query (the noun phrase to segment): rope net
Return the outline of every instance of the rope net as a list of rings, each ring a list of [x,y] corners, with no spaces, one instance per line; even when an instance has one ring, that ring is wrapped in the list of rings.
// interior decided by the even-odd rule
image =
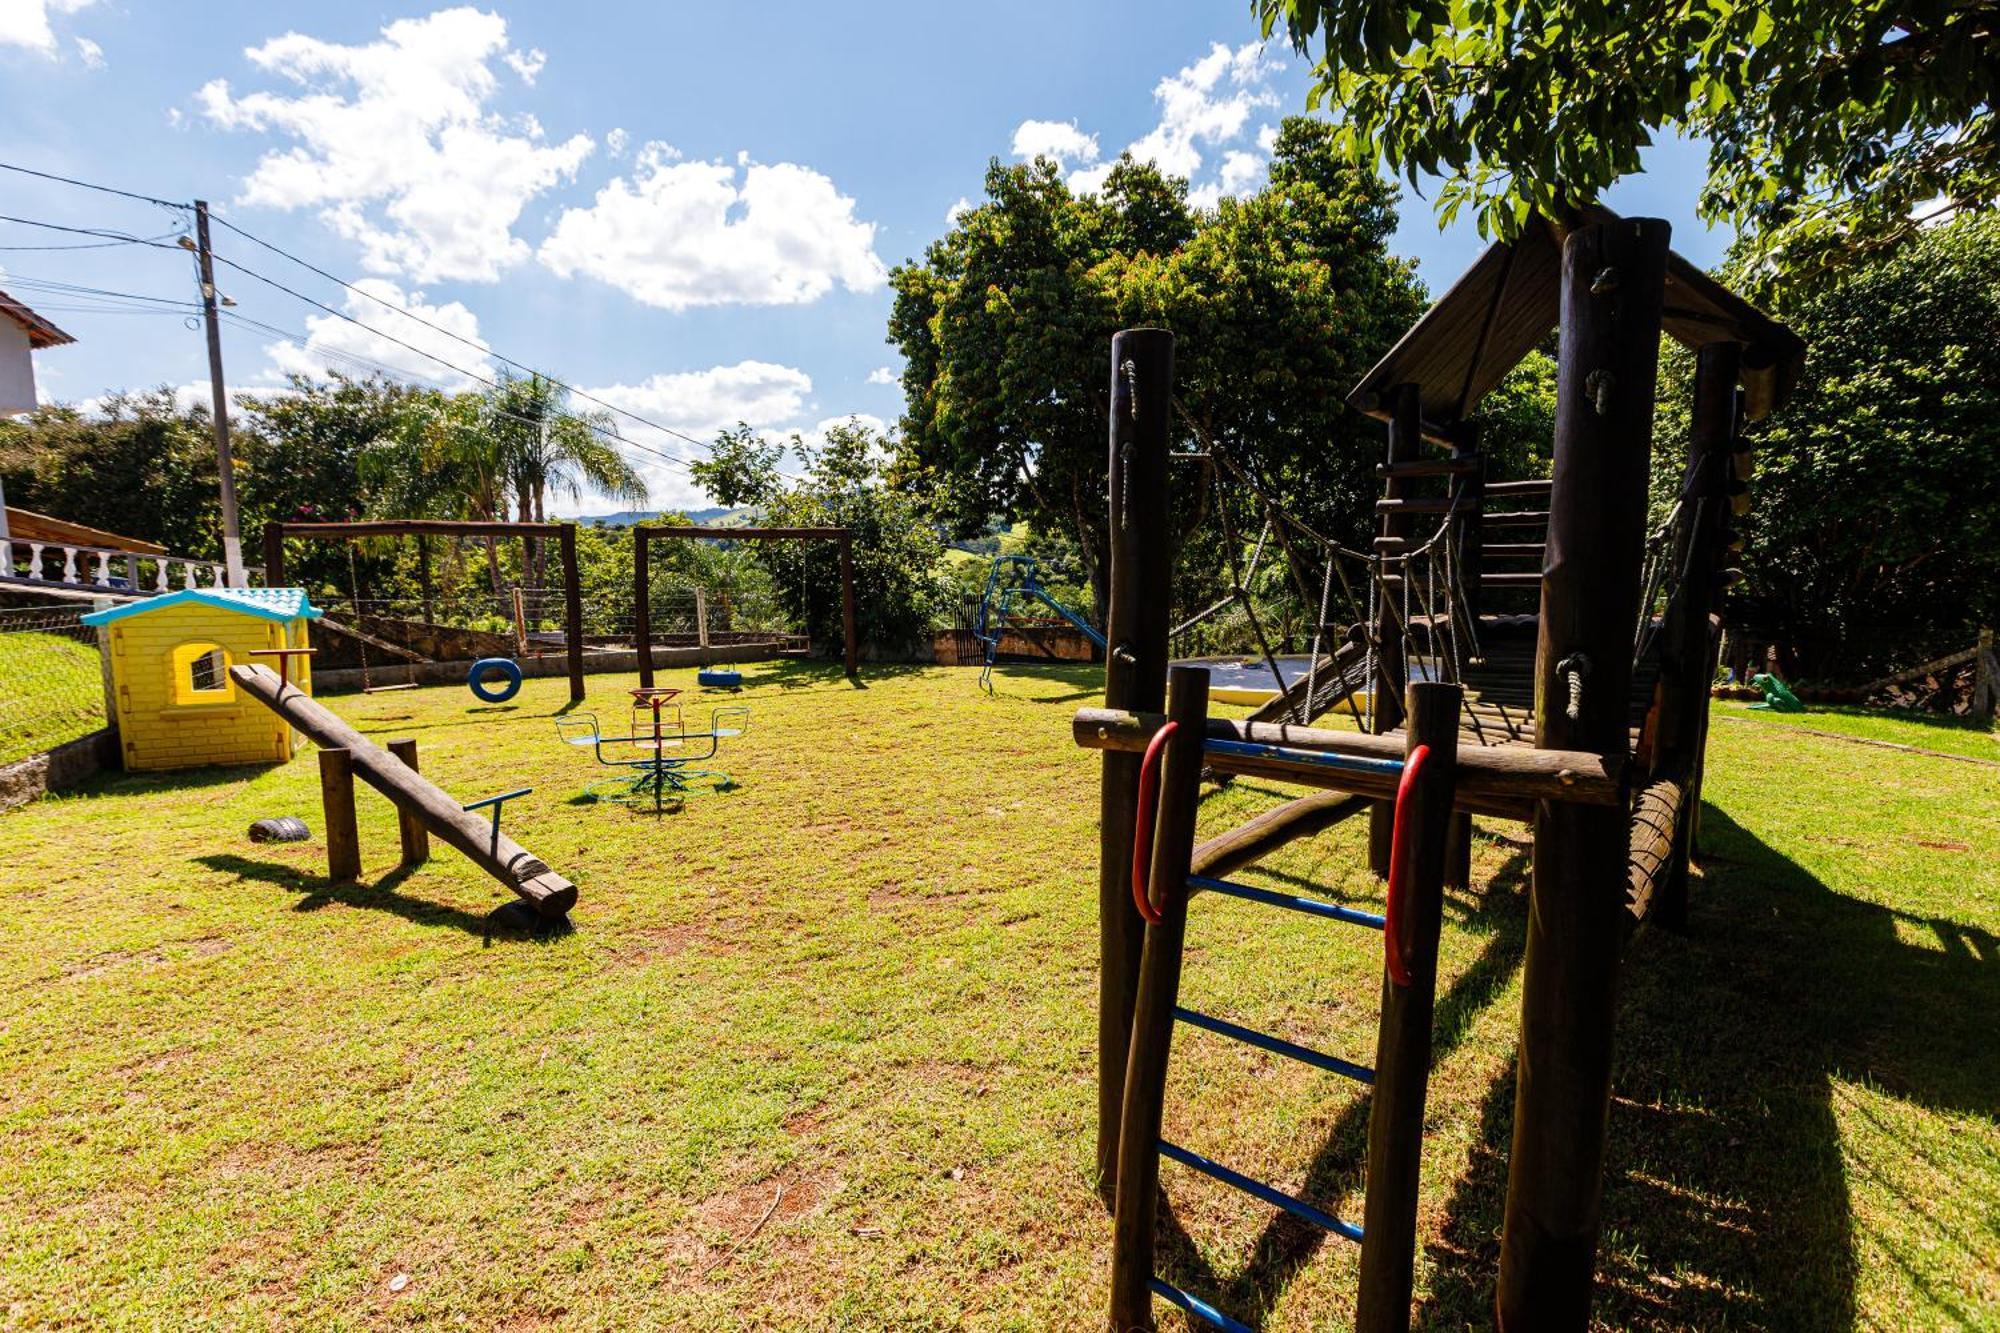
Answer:
[[[1427,533],[1378,540],[1375,550],[1360,550],[1308,523],[1283,502],[1250,463],[1223,446],[1176,400],[1175,410],[1201,447],[1178,457],[1202,465],[1205,491],[1202,509],[1218,519],[1226,591],[1171,627],[1173,654],[1184,657],[1227,642],[1248,643],[1278,686],[1279,698],[1266,718],[1304,724],[1340,706],[1358,727],[1371,732],[1379,727],[1378,698],[1385,688],[1400,698],[1403,681],[1418,679],[1459,683],[1487,660],[1467,556],[1468,530],[1481,505],[1456,487]],[[1689,564],[1691,507],[1678,502],[1648,541],[1633,643],[1635,666],[1655,651],[1661,627],[1680,596]],[[1311,648],[1303,678],[1286,679],[1266,620],[1287,602],[1312,613],[1302,628]],[[1491,723],[1474,710],[1470,691],[1463,702],[1468,727],[1484,744]],[[1255,540],[1246,540],[1235,516],[1245,511],[1256,517]],[[1255,593],[1261,575],[1267,589],[1262,611]]]

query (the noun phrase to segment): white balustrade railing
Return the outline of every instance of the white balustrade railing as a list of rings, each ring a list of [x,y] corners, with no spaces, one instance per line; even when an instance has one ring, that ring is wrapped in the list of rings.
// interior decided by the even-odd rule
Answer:
[[[54,585],[119,594],[146,596],[189,588],[226,586],[226,572],[223,563],[184,557],[16,539],[0,543],[0,580]],[[252,583],[261,583],[262,568],[245,570]]]

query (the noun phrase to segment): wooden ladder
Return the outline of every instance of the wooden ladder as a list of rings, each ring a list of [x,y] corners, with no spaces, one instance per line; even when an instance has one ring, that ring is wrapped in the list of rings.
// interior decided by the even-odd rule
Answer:
[[[1362,1247],[1357,1329],[1407,1330],[1413,1284],[1418,1181],[1431,1045],[1438,945],[1456,769],[1460,686],[1441,683],[1412,683],[1407,698],[1409,722],[1404,760],[1326,755],[1327,767],[1347,766],[1399,781],[1387,909],[1380,915],[1321,900],[1191,873],[1200,776],[1206,752],[1242,742],[1206,741],[1208,673],[1197,668],[1175,668],[1169,677],[1169,724],[1157,734],[1142,765],[1134,865],[1134,902],[1147,921],[1120,1122],[1110,1323],[1115,1330],[1154,1329],[1153,1298],[1160,1297],[1215,1328],[1249,1333],[1249,1326],[1157,1275],[1154,1258],[1161,1158],[1192,1169]],[[1365,1199],[1361,1226],[1161,1137],[1169,1050],[1177,1027],[1197,1028],[1372,1086]],[[1184,1007],[1178,997],[1190,897],[1203,890],[1384,934],[1385,966],[1375,1062],[1372,1068]],[[1156,778],[1160,794],[1156,835],[1149,805]]]

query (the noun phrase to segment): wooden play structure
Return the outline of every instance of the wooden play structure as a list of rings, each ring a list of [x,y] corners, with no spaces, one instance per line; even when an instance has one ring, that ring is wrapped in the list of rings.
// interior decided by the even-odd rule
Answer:
[[[323,813],[326,826],[330,878],[345,881],[359,879],[362,870],[352,782],[356,776],[388,798],[398,809],[402,865],[416,866],[429,858],[429,835],[437,835],[515,893],[545,919],[564,917],[577,899],[577,887],[500,831],[500,815],[503,802],[527,794],[526,788],[463,805],[418,773],[415,741],[399,740],[385,750],[266,666],[233,665],[228,673],[241,692],[319,746]],[[486,820],[475,815],[478,810],[491,810]]]
[[[634,622],[641,686],[649,688],[654,685],[650,576],[650,550],[652,541],[663,540],[836,542],[842,593],[843,661],[849,676],[858,674],[860,664],[851,530],[839,527],[735,527],[717,528],[688,525],[639,525],[632,529],[634,548]],[[698,619],[706,636],[706,620],[704,615]]]
[[[572,703],[585,699],[583,610],[576,551],[576,526],[572,523],[463,521],[397,519],[348,522],[269,522],[264,527],[263,542],[267,582],[281,585],[285,572],[285,540],[290,539],[348,542],[364,538],[422,536],[440,537],[553,539],[557,542],[563,579],[564,625],[563,636]],[[412,656],[389,644],[368,638],[355,626],[341,626],[342,633],[406,658]]]
[[[1361,1245],[1358,1328],[1405,1330],[1411,1314],[1419,1162],[1443,888],[1466,881],[1470,815],[1524,821],[1533,832],[1533,868],[1497,1316],[1502,1329],[1584,1329],[1590,1318],[1620,958],[1632,929],[1649,918],[1677,924],[1684,912],[1734,510],[1746,503],[1749,455],[1740,427],[1774,408],[1793,386],[1804,354],[1800,340],[1669,250],[1667,223],[1591,210],[1493,246],[1362,381],[1349,401],[1389,425],[1375,549],[1351,553],[1266,505],[1295,565],[1325,559],[1325,577],[1294,580],[1318,594],[1321,637],[1362,655],[1372,685],[1355,731],[1312,727],[1317,705],[1301,691],[1286,721],[1227,722],[1209,717],[1205,672],[1168,668],[1173,336],[1131,329],[1113,339],[1110,446],[1111,588],[1106,707],[1076,716],[1077,743],[1102,750],[1098,1170],[1116,1210],[1110,1326],[1152,1329],[1155,1295],[1222,1329],[1247,1327],[1155,1272],[1153,1238],[1162,1155]],[[1159,1139],[1168,1056],[1176,1025],[1197,1027],[1373,1084],[1362,1226]],[[1385,967],[1375,1063],[1362,1067],[1178,1006],[1182,942],[1195,892],[1220,892],[1385,933]],[[1552,478],[1488,480],[1471,414],[1484,393],[1554,329],[1560,344]],[[1371,812],[1370,863],[1387,881],[1387,910],[1379,916],[1223,879],[1269,852],[1363,810]],[[1697,355],[1686,463],[1672,512],[1648,535],[1648,494],[1658,357],[1663,330]],[[1319,790],[1197,847],[1192,838],[1202,769],[1305,784]],[[1350,588],[1345,623],[1335,618],[1335,574]]]
[[[232,680],[231,670],[255,656],[300,657],[292,675],[300,691],[311,692],[310,660],[298,652],[306,648],[309,622],[320,615],[301,588],[263,588],[190,588],[95,611],[80,618],[100,633],[124,768],[137,771],[216,765],[288,762],[293,752],[294,737],[283,721],[250,704]]]

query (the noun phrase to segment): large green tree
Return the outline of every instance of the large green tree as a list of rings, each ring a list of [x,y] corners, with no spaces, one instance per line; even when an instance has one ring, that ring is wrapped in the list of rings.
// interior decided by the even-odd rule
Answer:
[[[1122,159],[1096,194],[1075,195],[1051,162],[989,167],[985,203],[967,211],[919,262],[897,268],[890,338],[904,352],[906,408],[898,460],[900,474],[935,488],[958,535],[980,534],[996,518],[1066,535],[1076,541],[1101,617],[1106,599],[1105,460],[1109,336],[1119,327],[1151,323],[1177,332],[1178,430],[1190,444],[1215,443],[1282,495],[1289,507],[1348,534],[1365,517],[1369,470],[1380,456],[1380,433],[1342,405],[1348,387],[1422,311],[1422,292],[1410,267],[1386,252],[1394,221],[1392,188],[1339,155],[1331,126],[1295,117],[1277,135],[1268,186],[1248,200],[1224,199],[1214,211],[1189,207],[1185,182]],[[1208,503],[1198,473],[1181,490],[1198,512]]]
[[[179,406],[170,388],[143,393],[110,395],[90,413],[71,406],[47,406],[19,421],[0,420],[0,465],[8,504],[166,546],[172,553],[216,560],[221,558],[216,458],[208,408]],[[253,453],[262,445],[253,428],[244,432],[243,446]]]
[[[1734,223],[1767,250],[1787,253],[1784,272],[1799,280],[1822,263],[1913,237],[1925,213],[1988,207],[2000,194],[2000,130],[1991,101],[2000,83],[2000,2],[1983,0],[1654,0],[1641,4],[1586,0],[1251,0],[1266,36],[1279,29],[1316,61],[1313,102],[1334,108],[1351,148],[1417,180],[1427,172],[1445,176],[1437,207],[1447,218],[1469,204],[1486,232],[1510,236],[1533,209],[1558,217],[1565,206],[1593,200],[1618,177],[1638,170],[1641,151],[1664,132],[1707,140],[1710,170],[1700,199],[1704,217]]]
[[[1796,293],[1780,312],[1811,348],[1802,381],[1790,401],[1757,429],[1751,509],[1739,522],[1747,538],[1739,614],[1798,644],[1803,675],[1852,679],[1969,643],[1978,625],[2000,623],[2000,383],[2000,217],[1991,214],[1924,230],[1907,248],[1861,262],[1840,278]],[[1690,357],[1678,353],[1663,363],[1661,440],[1683,441]],[[1668,470],[1680,467],[1680,449],[1661,450]]]

